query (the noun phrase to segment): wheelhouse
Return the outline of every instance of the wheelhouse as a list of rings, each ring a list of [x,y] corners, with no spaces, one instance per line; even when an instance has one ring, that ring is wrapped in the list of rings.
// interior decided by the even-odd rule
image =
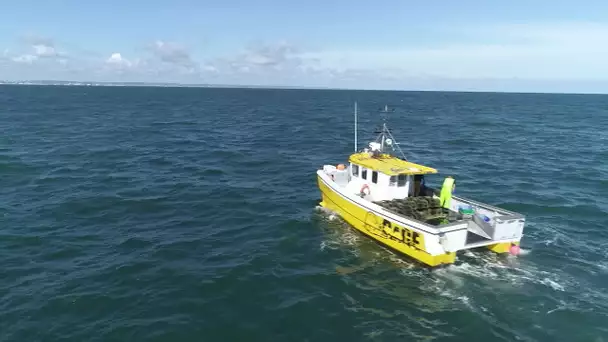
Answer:
[[[425,195],[428,190],[425,186],[424,181],[424,175],[437,173],[437,170],[429,167],[403,160],[388,154],[383,154],[366,151],[367,152],[356,153],[350,156],[349,161],[349,177],[352,184],[361,188],[366,187],[369,189],[369,194],[375,201],[402,198]]]

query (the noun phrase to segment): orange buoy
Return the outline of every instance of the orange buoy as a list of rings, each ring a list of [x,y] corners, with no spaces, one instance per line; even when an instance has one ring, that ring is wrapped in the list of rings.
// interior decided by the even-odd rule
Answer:
[[[518,245],[514,244],[513,243],[510,247],[509,252],[511,255],[519,255],[520,253],[520,247]]]

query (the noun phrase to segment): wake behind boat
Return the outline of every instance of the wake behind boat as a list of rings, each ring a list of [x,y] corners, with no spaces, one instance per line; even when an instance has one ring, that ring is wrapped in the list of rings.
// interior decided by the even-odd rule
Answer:
[[[461,197],[451,196],[456,182],[452,177],[446,177],[440,190],[431,187],[426,184],[425,175],[438,174],[436,169],[408,161],[385,123],[375,141],[369,143],[368,147],[361,150],[357,149],[357,106],[355,102],[355,152],[349,156],[348,164],[328,165],[317,171],[317,180],[322,199],[320,205],[335,212],[356,229],[384,245],[430,266],[455,263],[457,251],[485,247],[497,253],[518,253],[526,218],[520,214]],[[402,157],[394,156],[395,151],[401,152]]]

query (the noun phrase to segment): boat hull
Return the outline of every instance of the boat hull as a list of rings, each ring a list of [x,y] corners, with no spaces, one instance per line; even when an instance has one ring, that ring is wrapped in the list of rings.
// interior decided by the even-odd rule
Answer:
[[[427,251],[427,244],[425,240],[432,237],[413,228],[398,224],[379,215],[373,211],[363,207],[346,198],[326,184],[324,180],[317,174],[317,181],[321,193],[322,201],[320,205],[336,213],[349,224],[362,233],[373,239],[381,244],[431,267],[454,263],[456,256],[456,252],[448,252],[441,254],[432,254]]]

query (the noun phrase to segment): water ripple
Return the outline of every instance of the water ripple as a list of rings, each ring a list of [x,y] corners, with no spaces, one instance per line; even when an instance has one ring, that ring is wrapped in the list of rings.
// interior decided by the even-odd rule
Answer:
[[[0,87],[2,110],[0,150],[0,254],[4,266],[0,281],[0,330],[6,340],[271,340],[455,340],[554,341],[597,340],[606,337],[608,264],[606,221],[608,196],[604,126],[608,125],[608,98],[600,96],[548,95],[153,88]],[[526,214],[528,223],[521,257],[513,258],[482,251],[461,253],[456,264],[440,270],[428,270],[375,244],[354,231],[334,214],[317,208],[319,197],[313,172],[323,164],[343,162],[352,149],[352,101],[360,102],[360,139],[371,138],[379,117],[375,111],[387,103],[397,108],[387,119],[409,157],[455,176],[460,184],[456,192]]]

